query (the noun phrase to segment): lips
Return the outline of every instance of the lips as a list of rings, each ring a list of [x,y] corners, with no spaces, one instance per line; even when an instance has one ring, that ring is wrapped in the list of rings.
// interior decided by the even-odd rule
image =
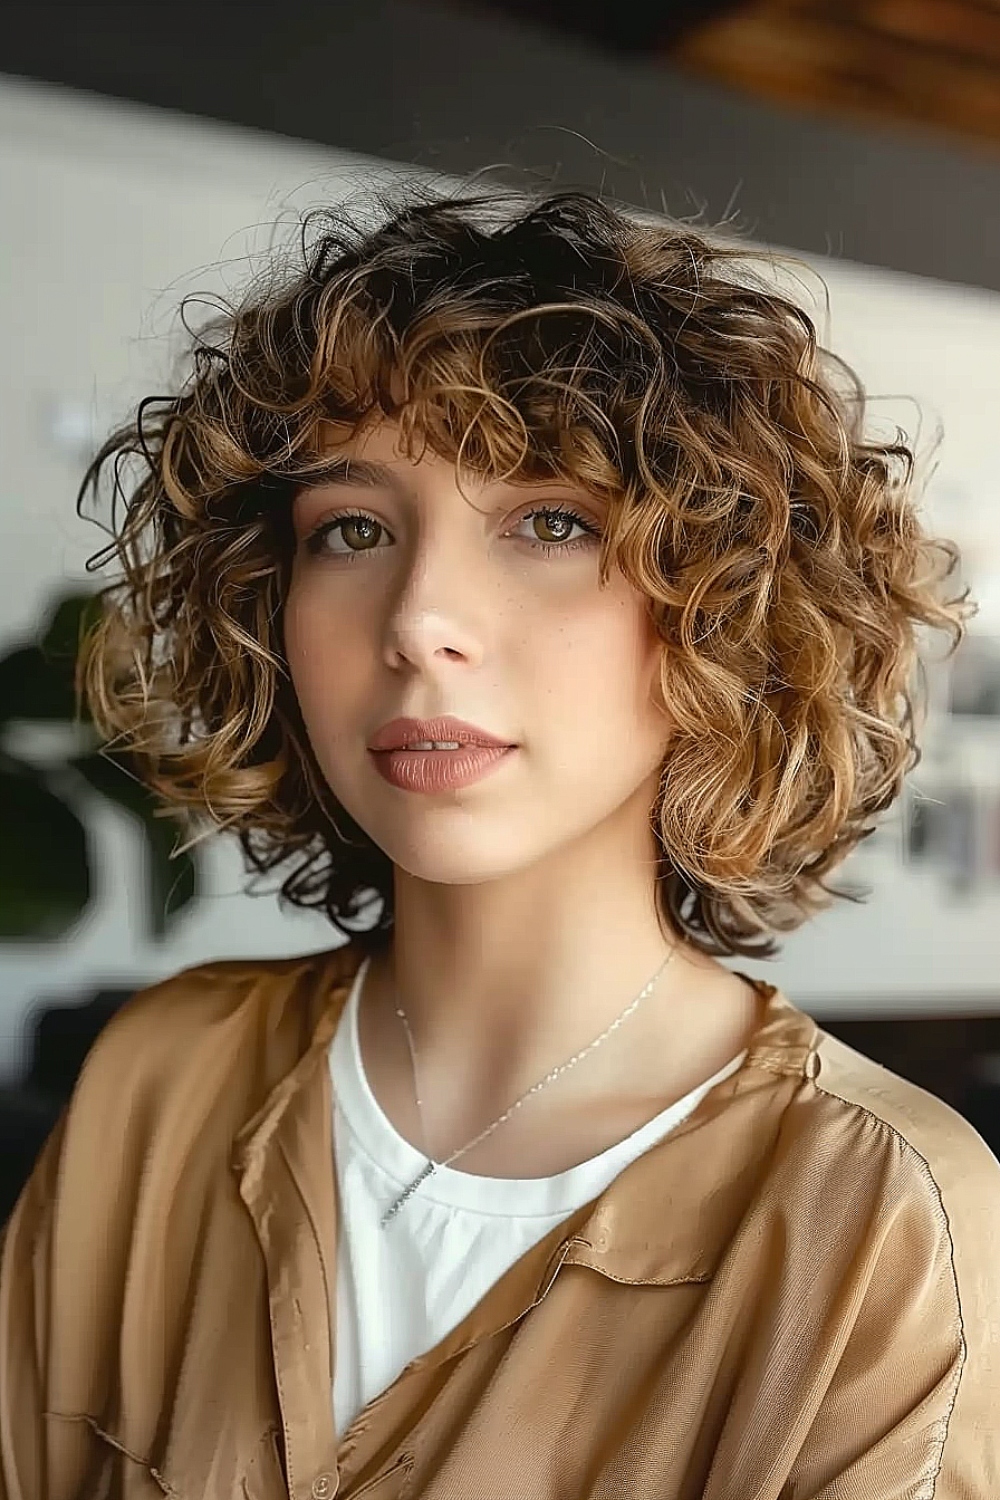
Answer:
[[[367,748],[374,752],[404,749],[414,742],[431,741],[452,741],[464,745],[474,745],[488,747],[510,747],[510,742],[466,721],[450,716],[432,719],[396,718],[383,725],[372,737]]]
[[[402,749],[373,753],[373,761],[378,774],[395,787],[406,792],[434,795],[462,790],[490,776],[515,755],[517,747],[468,745],[460,749],[421,751],[414,749]]]

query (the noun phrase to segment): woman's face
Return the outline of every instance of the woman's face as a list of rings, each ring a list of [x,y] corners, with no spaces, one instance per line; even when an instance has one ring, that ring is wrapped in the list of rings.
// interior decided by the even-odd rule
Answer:
[[[360,474],[299,492],[294,502],[295,558],[283,617],[286,655],[313,752],[335,797],[393,862],[421,880],[458,884],[494,879],[566,849],[612,819],[626,835],[650,839],[648,821],[670,725],[651,697],[661,649],[643,597],[614,568],[604,591],[598,585],[599,537],[542,507],[567,507],[597,532],[602,521],[602,502],[563,482],[458,486],[453,465],[429,451],[415,461],[398,452],[396,424],[379,419],[330,450],[333,457],[377,463],[386,473],[374,483]],[[429,794],[402,789],[384,780],[367,745],[389,719],[454,714],[517,746],[492,773],[464,788]],[[326,522],[360,512],[365,517],[313,535]]]

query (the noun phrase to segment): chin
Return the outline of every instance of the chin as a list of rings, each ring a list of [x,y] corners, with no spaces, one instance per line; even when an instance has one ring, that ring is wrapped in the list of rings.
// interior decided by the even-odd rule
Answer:
[[[402,834],[397,822],[386,838],[380,838],[374,827],[370,835],[397,868],[414,879],[431,884],[450,885],[472,885],[508,878],[536,863],[544,852],[528,837],[519,842],[512,834],[508,818],[505,830],[485,826],[449,836],[447,830],[421,831],[408,838]]]

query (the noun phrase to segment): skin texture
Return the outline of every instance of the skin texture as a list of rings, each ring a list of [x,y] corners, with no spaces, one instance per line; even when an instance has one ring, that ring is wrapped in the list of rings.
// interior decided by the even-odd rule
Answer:
[[[643,597],[615,570],[602,591],[598,578],[599,541],[574,524],[537,508],[564,505],[599,527],[600,501],[567,483],[480,485],[428,450],[414,459],[401,454],[396,425],[377,418],[350,439],[331,428],[331,452],[387,463],[400,486],[335,485],[302,490],[294,503],[296,554],[284,615],[285,649],[310,741],[331,791],[394,863],[396,927],[391,952],[372,964],[361,1003],[360,1048],[372,1090],[397,1130],[439,1160],[487,1126],[530,1086],[593,1041],[648,982],[675,944],[678,950],[648,997],[603,1045],[531,1100],[455,1168],[505,1176],[536,1176],[572,1165],[621,1138],[730,1060],[759,1022],[760,998],[747,983],[680,940],[654,901],[655,844],[649,818],[670,733],[669,715],[654,699],[660,646]],[[373,732],[391,717],[452,713],[519,745],[498,772],[469,787],[432,796],[396,789],[379,776],[366,746]],[[406,1034],[394,1010],[394,986],[407,1012],[415,1041],[428,1141],[422,1138]],[[304,545],[318,524],[353,511],[373,519],[328,531],[314,555]],[[558,549],[547,556],[530,545],[541,540]]]

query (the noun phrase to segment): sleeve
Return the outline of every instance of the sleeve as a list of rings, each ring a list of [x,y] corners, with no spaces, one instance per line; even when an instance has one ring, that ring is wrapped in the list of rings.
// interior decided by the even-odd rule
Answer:
[[[49,1321],[49,1267],[56,1188],[68,1115],[65,1107],[40,1152],[31,1174],[0,1234],[0,1500],[35,1500],[48,1493],[44,1413],[46,1406],[46,1376]]]
[[[1000,1164],[971,1126],[956,1116],[957,1159],[933,1176],[923,1157],[910,1191],[903,1191],[890,1219],[878,1258],[836,1368],[779,1500],[996,1500],[1000,1495]]]
[[[73,1090],[45,1143],[0,1236],[0,1500],[71,1500],[112,1493],[116,1481],[105,1472],[108,1444],[94,1445],[89,1413],[94,1402],[104,1403],[121,1374],[121,1307],[135,1227],[136,1203],[144,1189],[152,1142],[167,1098],[193,1051],[215,1024],[223,1025],[246,1002],[247,982],[262,972],[256,961],[221,961],[193,966],[136,991],[105,1024],[88,1051]]]

